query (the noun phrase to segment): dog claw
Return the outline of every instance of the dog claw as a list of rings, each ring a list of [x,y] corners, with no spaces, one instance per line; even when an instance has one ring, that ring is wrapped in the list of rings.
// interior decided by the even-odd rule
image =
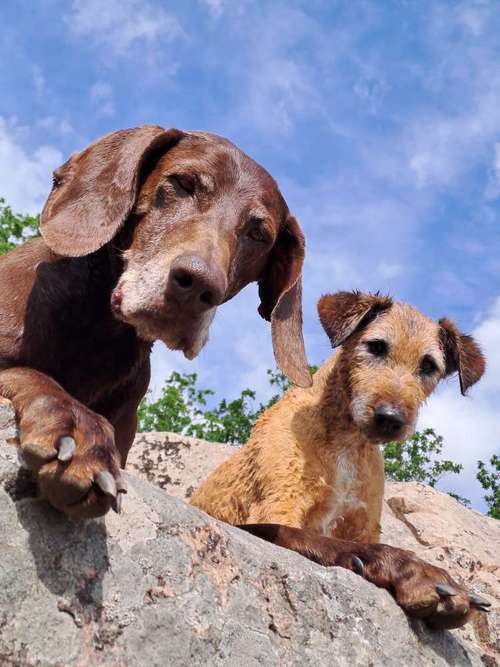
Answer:
[[[122,509],[122,500],[123,494],[119,492],[116,498],[112,498],[111,503],[111,508],[115,513],[120,514]]]
[[[483,612],[485,610],[484,607],[488,608],[491,607],[491,602],[490,602],[484,598],[474,593],[470,593],[469,596],[469,600],[471,605],[478,608],[483,608]]]
[[[18,463],[21,468],[28,468],[27,464],[25,460],[21,450],[19,448],[17,451],[17,459]]]
[[[68,436],[64,436],[60,438],[59,445],[58,454],[57,459],[62,462],[67,462],[71,460],[75,451],[76,447],[75,441],[72,437]]]
[[[118,475],[117,479],[116,480],[117,489],[118,493],[127,493],[128,489],[126,481],[121,475]]]
[[[107,471],[101,471],[97,473],[95,478],[95,482],[101,491],[115,499],[117,494],[117,488],[115,480],[111,473]]]
[[[362,577],[364,577],[364,565],[362,561],[359,557],[355,556],[352,556],[351,562],[352,564],[352,568],[355,573]]]
[[[444,583],[442,584],[436,584],[435,588],[438,593],[443,597],[449,597],[457,595],[458,591],[450,585]]]

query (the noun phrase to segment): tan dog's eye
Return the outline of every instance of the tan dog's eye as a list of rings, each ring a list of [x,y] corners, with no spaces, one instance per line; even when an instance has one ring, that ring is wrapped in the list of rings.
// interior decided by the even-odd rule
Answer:
[[[178,188],[184,193],[189,195],[193,195],[195,191],[196,187],[196,178],[189,174],[174,174],[170,176],[170,179],[173,183]]]
[[[383,340],[379,339],[372,340],[366,341],[366,346],[368,350],[373,356],[378,357],[383,357],[387,355],[388,351],[388,347],[387,343]]]
[[[424,375],[429,376],[435,373],[439,369],[433,359],[429,355],[425,355],[422,360],[420,366],[420,372]]]

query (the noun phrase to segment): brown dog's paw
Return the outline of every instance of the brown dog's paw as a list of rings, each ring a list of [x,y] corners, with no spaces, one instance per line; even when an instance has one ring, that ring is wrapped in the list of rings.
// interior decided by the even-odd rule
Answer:
[[[337,564],[347,567],[376,585],[390,590],[398,603],[409,616],[423,619],[434,629],[448,629],[460,627],[469,621],[475,610],[487,612],[490,606],[490,602],[475,594],[469,592],[450,577],[445,570],[434,566],[416,557],[412,553],[385,545],[361,545],[351,554],[343,553]]]
[[[89,518],[103,515],[111,508],[119,511],[122,492],[126,490],[120,474],[119,455],[114,443],[114,430],[107,420],[86,408],[76,401],[63,399],[53,396],[39,396],[23,409],[19,416],[20,438],[20,448],[25,465],[37,474],[41,493],[54,507],[75,518]]]

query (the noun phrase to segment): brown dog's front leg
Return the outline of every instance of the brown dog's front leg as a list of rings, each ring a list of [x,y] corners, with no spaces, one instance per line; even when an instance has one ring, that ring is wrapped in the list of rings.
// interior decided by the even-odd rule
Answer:
[[[125,491],[119,470],[119,456],[115,446],[113,428],[103,417],[93,412],[68,394],[60,385],[44,374],[29,368],[20,367],[0,371],[0,395],[12,401],[19,427],[19,446],[26,465],[37,475],[41,492],[54,507],[76,518],[87,518],[102,515],[111,507],[119,509],[120,491]]]
[[[323,537],[311,529],[298,529],[276,524],[251,524],[238,527],[269,542],[296,552],[309,559],[323,566],[339,566],[353,571],[377,586],[388,589],[394,596],[399,605],[411,616],[425,619],[428,624],[435,628],[455,628],[464,625],[476,610],[487,611],[490,605],[488,601],[473,593],[469,593],[449,576],[446,571],[423,561],[407,551],[383,544],[365,544]]]
[[[236,526],[241,529],[274,544],[296,552],[309,559],[321,565],[326,566],[338,565],[338,559],[341,553],[338,545],[346,545],[355,544],[339,540],[335,540],[324,537],[312,530],[308,529],[295,528],[278,524],[249,524]],[[354,569],[346,564],[347,569]]]

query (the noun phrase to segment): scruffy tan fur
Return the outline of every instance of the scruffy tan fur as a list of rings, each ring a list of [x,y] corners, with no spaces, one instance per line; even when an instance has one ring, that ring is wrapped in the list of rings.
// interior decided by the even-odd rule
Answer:
[[[213,472],[191,498],[191,503],[215,517],[231,524],[280,524],[296,528],[311,528],[325,536],[366,543],[378,543],[384,483],[383,457],[377,445],[388,440],[387,434],[378,430],[374,421],[377,408],[384,405],[397,412],[403,423],[390,439],[404,440],[413,432],[419,408],[444,376],[458,370],[464,390],[479,378],[484,370],[484,359],[471,337],[461,335],[447,319],[437,323],[407,304],[393,303],[386,297],[356,293],[339,293],[323,297],[318,306],[321,321],[334,346],[341,345],[340,349],[326,361],[314,377],[313,387],[306,389],[294,388],[259,418],[246,445]],[[369,351],[373,341],[385,341],[388,353],[378,357]],[[422,371],[430,364],[431,370],[430,374]]]
[[[296,527],[311,527],[326,535],[348,536],[366,541],[378,541],[380,513],[380,500],[383,487],[383,462],[379,450],[365,440],[361,442],[349,426],[341,423],[333,431],[328,414],[330,406],[335,410],[336,396],[330,381],[334,375],[336,358],[334,354],[315,375],[313,387],[305,391],[293,389],[259,418],[246,445],[215,470],[191,498],[191,503],[215,517],[232,524],[261,523],[276,523]]]

